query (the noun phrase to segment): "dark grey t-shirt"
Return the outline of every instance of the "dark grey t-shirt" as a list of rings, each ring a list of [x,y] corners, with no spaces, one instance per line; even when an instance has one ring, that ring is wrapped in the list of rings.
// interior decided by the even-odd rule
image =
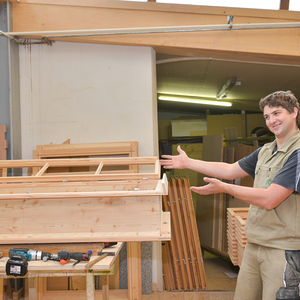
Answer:
[[[287,188],[293,190],[297,193],[300,193],[300,149],[297,149],[291,154],[286,162],[274,178],[272,182]],[[258,155],[261,148],[259,148],[249,155],[250,156],[245,157],[238,161],[240,167],[252,177],[255,178],[255,169],[258,158]]]

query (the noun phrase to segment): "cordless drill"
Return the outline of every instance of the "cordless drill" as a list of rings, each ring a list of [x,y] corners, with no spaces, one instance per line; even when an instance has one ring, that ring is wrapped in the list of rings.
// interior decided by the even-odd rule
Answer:
[[[28,261],[33,260],[43,260],[45,256],[46,257],[50,257],[51,254],[47,252],[38,251],[29,249],[30,248],[13,248],[9,250],[9,258],[6,264],[6,274],[8,275],[19,276],[24,276],[27,274],[28,268]]]
[[[50,257],[44,258],[44,261],[47,261],[47,259],[53,260],[60,261],[61,264],[66,264],[71,259],[76,260],[76,262],[72,265],[74,265],[81,261],[89,261],[92,254],[92,251],[87,251],[86,253],[80,252],[71,252],[66,250],[62,250],[55,254],[51,254]]]

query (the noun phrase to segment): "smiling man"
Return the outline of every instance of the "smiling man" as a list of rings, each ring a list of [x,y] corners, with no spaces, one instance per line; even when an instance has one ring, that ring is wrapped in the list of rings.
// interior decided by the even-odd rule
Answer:
[[[298,129],[299,105],[298,101],[291,92],[278,91],[260,100],[259,106],[262,111],[268,127],[275,136],[274,142],[266,144],[248,156],[233,164],[196,160],[189,158],[183,150],[178,146],[179,156],[162,155],[161,165],[168,169],[175,168],[182,169],[187,168],[215,178],[203,178],[207,185],[199,187],[190,187],[194,192],[205,195],[219,193],[228,193],[250,204],[250,207],[245,230],[247,242],[238,278],[234,300],[264,300],[299,299],[299,292],[298,287],[300,279],[300,214],[300,162],[300,133]],[[223,182],[216,178],[232,180],[249,175],[255,179],[253,188],[240,186]],[[283,287],[285,278],[286,287]]]

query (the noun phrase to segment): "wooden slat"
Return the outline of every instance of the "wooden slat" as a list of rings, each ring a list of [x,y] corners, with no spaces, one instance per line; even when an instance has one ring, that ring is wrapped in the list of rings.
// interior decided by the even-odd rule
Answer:
[[[178,220],[178,218],[175,207],[175,203],[176,199],[172,188],[169,188],[169,199],[171,216],[172,232],[172,237],[171,241],[174,238],[176,244],[175,244],[176,262],[178,265],[178,272],[180,280],[178,280],[178,284],[182,284],[177,288],[180,289],[186,289],[187,287],[187,282],[185,277],[184,276],[183,254],[182,248],[178,246],[181,240],[180,237],[180,230]]]
[[[171,255],[170,242],[163,242],[162,245],[162,255],[163,271],[164,289],[170,291],[176,290],[175,289],[175,281],[174,274],[172,266],[173,266],[172,261]]]
[[[131,243],[127,243],[127,254],[128,276],[128,298],[129,300],[140,299],[142,298],[142,288],[141,267],[141,243],[139,242],[129,242]]]
[[[138,142],[121,142],[99,143],[70,144],[69,140],[64,143],[57,145],[38,145],[36,150],[33,151],[33,158],[38,159],[52,159],[57,157],[60,158],[78,158],[107,157],[116,157],[120,156],[129,157],[138,157]],[[130,165],[129,170],[134,172],[138,172],[138,165]],[[36,167],[32,169],[34,174],[39,171]],[[53,172],[54,167],[49,171]],[[70,167],[66,170],[70,171]]]
[[[170,245],[171,247],[170,252],[173,256],[174,273],[174,278],[182,279],[182,284],[181,288],[184,290],[191,290],[206,289],[206,280],[203,262],[200,242],[197,227],[194,208],[188,180],[186,177],[180,176],[171,176],[169,184],[169,196],[163,196],[164,210],[170,211],[172,220],[172,237]],[[186,263],[178,264],[185,259]]]
[[[166,264],[163,265],[163,271],[168,277],[168,272],[172,269],[173,276],[170,279],[171,283],[175,290],[176,289],[181,290],[182,283],[180,274],[179,273],[179,266],[177,262],[177,257],[176,240],[176,236],[172,233],[174,233],[174,227],[173,220],[171,223],[172,237],[170,242],[165,242],[165,244],[168,244],[167,250],[169,250],[171,259],[171,268],[168,268],[168,270],[164,269],[166,268]],[[171,208],[169,197],[165,195],[163,195],[163,210],[166,212],[170,212]]]
[[[100,173],[103,167],[103,162],[101,162],[98,167],[95,173],[95,175],[101,174]]]
[[[193,246],[192,239],[192,230],[191,225],[189,221],[188,209],[187,208],[187,198],[185,197],[183,189],[184,189],[182,180],[180,178],[176,177],[176,184],[181,201],[180,201],[182,213],[182,218],[184,221],[185,229],[184,238],[184,242],[187,246],[187,249],[186,249],[188,257],[188,261],[186,262],[187,266],[188,271],[189,270],[191,278],[188,276],[190,288],[190,290],[193,290],[194,286],[197,290],[200,288],[199,283],[197,276],[197,272],[195,263],[195,259]]]
[[[42,175],[44,172],[45,174],[45,172],[48,168],[49,167],[49,163],[46,163],[41,169],[35,176],[37,176],[37,177]]]
[[[179,199],[175,181],[171,178],[171,188],[173,192],[173,204],[174,202],[173,208],[171,212],[171,214],[175,214],[175,222],[177,223],[178,237],[177,241],[179,241],[180,239],[181,247],[178,247],[180,260],[181,272],[183,280],[183,286],[184,290],[188,290],[189,287],[190,271],[187,267],[187,263],[188,259],[186,246],[185,239],[185,233],[183,227],[183,218],[181,214]],[[171,206],[172,208],[172,203]]]
[[[248,207],[241,207],[237,208],[227,208],[227,226],[228,248],[228,253],[231,260],[234,265],[239,266],[241,265],[241,262],[244,248],[247,240],[244,231],[245,221],[247,217],[249,209]]]
[[[5,136],[7,129],[6,125],[0,125],[0,160],[6,160],[7,158],[7,154],[8,142],[5,138]],[[0,168],[0,176],[7,176],[7,168]]]
[[[201,289],[205,289],[207,284],[206,279],[203,261],[201,246],[198,230],[197,225],[196,217],[194,209],[193,200],[190,188],[190,186],[188,178],[184,178],[184,184],[185,188],[184,191],[186,194],[187,203],[189,208],[189,217],[188,219],[191,223],[193,237],[192,240],[194,244],[196,262],[198,267],[198,272],[201,280],[200,281],[200,287]]]
[[[51,182],[82,181],[112,180],[146,179],[160,179],[160,168],[157,169],[158,159],[154,158],[129,158],[104,158],[82,159],[57,159],[41,160],[37,159],[29,160],[20,160],[0,161],[0,168],[30,168],[39,167],[44,168],[38,173],[38,176],[22,176],[0,177],[0,183],[10,182],[8,183],[23,182]],[[91,173],[75,173],[69,172],[57,174],[45,173],[44,171],[52,167],[69,167],[76,166],[74,167],[87,166],[85,167],[94,166],[98,168],[100,165],[107,166],[125,166],[136,165],[152,166],[153,171],[142,173],[126,173],[122,170],[121,172],[114,171],[109,173],[107,172],[99,174]]]
[[[38,167],[43,167],[48,162],[50,167],[61,167],[68,166],[66,167],[77,166],[98,166],[102,162],[106,166],[117,166],[140,165],[156,165],[158,159],[154,157],[126,157],[122,158],[118,157],[112,158],[81,158],[75,159],[77,158],[69,159],[43,159],[21,160],[0,160],[0,168],[4,167],[7,168],[15,168]]]

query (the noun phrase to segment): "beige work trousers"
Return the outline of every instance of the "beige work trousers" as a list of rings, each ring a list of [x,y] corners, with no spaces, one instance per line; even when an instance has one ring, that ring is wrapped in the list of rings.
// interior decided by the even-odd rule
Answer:
[[[247,243],[244,253],[242,262],[238,277],[234,300],[275,300],[277,290],[284,285],[283,276],[286,263],[285,254],[285,250],[276,249],[267,247],[260,246],[255,244]]]

